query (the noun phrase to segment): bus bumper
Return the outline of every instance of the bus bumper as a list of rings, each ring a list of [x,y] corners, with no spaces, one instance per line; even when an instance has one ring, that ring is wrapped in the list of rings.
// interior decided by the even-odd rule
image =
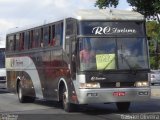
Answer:
[[[104,89],[79,89],[77,96],[79,103],[79,104],[83,104],[98,103],[102,103],[119,102],[125,102],[140,101],[144,101],[149,100],[151,95],[151,91],[149,87],[147,88],[120,88]]]

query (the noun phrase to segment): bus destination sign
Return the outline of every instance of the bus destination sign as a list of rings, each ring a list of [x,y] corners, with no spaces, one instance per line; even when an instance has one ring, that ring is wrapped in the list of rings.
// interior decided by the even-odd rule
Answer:
[[[137,33],[136,29],[128,28],[124,28],[126,27],[122,28],[108,26],[104,27],[96,26],[98,27],[94,27],[92,30],[92,33],[96,35],[111,34],[128,33],[126,34],[136,34]]]

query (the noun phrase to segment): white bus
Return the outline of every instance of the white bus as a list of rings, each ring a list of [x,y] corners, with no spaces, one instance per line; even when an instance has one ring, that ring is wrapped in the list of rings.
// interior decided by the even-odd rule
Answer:
[[[135,101],[147,101],[150,97],[150,88],[148,78],[148,72],[150,72],[147,39],[146,40],[145,22],[144,17],[140,14],[136,12],[116,10],[80,10],[73,16],[57,21],[50,22],[42,25],[29,27],[20,29],[18,28],[7,34],[6,47],[6,59],[7,83],[8,91],[17,92],[20,103],[27,102],[32,102],[36,99],[51,100],[61,102],[65,111],[73,111],[77,105],[96,103],[116,103],[118,110],[129,110],[130,102]]]

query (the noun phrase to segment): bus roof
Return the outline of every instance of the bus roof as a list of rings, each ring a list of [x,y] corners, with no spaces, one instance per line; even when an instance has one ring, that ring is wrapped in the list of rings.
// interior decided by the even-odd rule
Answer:
[[[67,17],[65,18],[73,18],[79,20],[112,20],[110,21],[119,20],[144,20],[144,16],[137,12],[130,11],[126,10],[108,9],[89,9],[87,10],[79,10]],[[57,20],[57,18],[53,20],[44,20],[46,21],[37,25],[31,25],[23,27],[18,27],[10,29],[7,34],[11,34],[17,32],[19,32],[25,30],[31,29],[35,27],[39,27],[47,24],[59,21],[64,19],[64,18],[59,19],[59,17]]]
[[[137,12],[125,10],[109,9],[94,9],[92,10],[80,10],[76,12],[75,17],[76,19],[83,20],[144,20],[144,16]]]

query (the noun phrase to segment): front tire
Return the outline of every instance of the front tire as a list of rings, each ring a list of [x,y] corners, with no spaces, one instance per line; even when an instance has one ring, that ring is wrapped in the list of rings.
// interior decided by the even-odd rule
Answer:
[[[130,106],[130,102],[117,102],[116,104],[119,111],[125,112],[123,111],[128,111]]]
[[[65,86],[64,85],[62,92],[62,103],[63,109],[67,112],[73,112],[75,109],[75,105],[69,102],[69,100],[68,91],[67,91]]]

